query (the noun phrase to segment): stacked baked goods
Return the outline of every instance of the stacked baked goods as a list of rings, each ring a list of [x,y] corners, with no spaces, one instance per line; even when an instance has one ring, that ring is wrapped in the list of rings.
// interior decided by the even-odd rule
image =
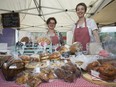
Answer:
[[[40,58],[41,62],[43,60],[48,60],[50,55],[50,53],[46,52],[40,54]]]
[[[31,58],[32,63],[33,61],[36,62],[40,62],[40,55],[38,54],[34,54],[30,56]]]
[[[50,62],[50,67],[54,69],[57,68],[58,68],[64,65],[64,61],[60,59],[61,60],[55,60],[52,62]],[[68,61],[67,60],[67,62],[68,62]]]
[[[40,44],[47,43],[49,45],[51,42],[49,38],[45,37],[40,37],[42,38],[37,38],[37,43]]]
[[[56,51],[58,52],[52,52],[54,53],[50,54],[49,59],[51,60],[58,59],[62,59],[60,58],[61,56],[60,52]]]
[[[22,60],[25,64],[31,62],[40,62],[40,55],[38,54],[34,54],[30,56],[28,55],[22,55],[18,57],[22,59]]]
[[[46,82],[47,81],[50,79],[55,79],[56,77],[53,70],[50,68],[44,68],[42,69],[41,70],[41,74],[39,75],[41,79],[45,79],[44,78],[43,76],[46,75],[46,80],[42,80]],[[44,75],[42,75],[42,74],[43,74]]]
[[[38,72],[33,72],[32,74],[32,71],[26,70],[20,73],[19,72],[15,81],[17,84],[26,84],[30,86],[28,87],[38,87],[38,85],[39,85],[43,82],[49,82],[50,79],[52,79],[52,80],[56,78],[56,77],[53,70],[50,68],[44,68],[40,69],[40,72],[36,73]]]
[[[26,55],[22,55],[18,57],[21,58],[24,63],[26,64],[31,60],[30,56]]]
[[[25,67],[27,70],[32,70],[40,65],[39,64],[38,62],[30,62],[26,64]]]
[[[39,63],[39,67],[41,68],[45,68],[49,66],[49,60],[45,60],[40,62]]]
[[[31,74],[28,78],[27,82],[26,82],[29,87],[38,87],[38,84],[39,86],[42,82],[42,80],[37,76],[39,75],[33,75]]]
[[[98,70],[99,66],[101,65],[98,61],[94,61],[94,62],[88,64],[86,68],[86,69],[90,74],[91,70]]]
[[[95,70],[95,71],[99,72],[99,76],[102,80],[107,81],[114,81],[116,78],[116,70],[115,66],[114,66],[109,62],[104,62],[100,64],[100,63],[96,61],[94,62],[93,62],[89,64],[88,63],[87,70],[90,74],[91,70]]]
[[[67,63],[63,66],[61,68],[57,68],[55,71],[56,76],[60,79],[62,79],[66,82],[74,82],[75,80],[76,79],[81,76],[81,72],[79,68],[75,65],[70,62],[68,63]]]
[[[66,47],[65,46],[61,46],[59,50],[59,51],[61,54],[68,51],[70,50]]]
[[[65,45],[66,46],[61,46],[60,50],[58,51],[61,53],[62,57],[67,58],[69,58],[70,54],[69,48],[68,44],[67,46]]]
[[[18,84],[26,84],[27,81],[29,76],[29,72],[24,71],[19,73],[18,72],[15,82]]]
[[[106,81],[114,81],[112,80],[116,79],[116,68],[111,64],[107,62],[103,63],[98,69],[98,70],[100,73],[99,77],[102,77],[100,78]]]
[[[82,47],[81,43],[77,42],[75,42],[69,47],[71,48],[69,48],[71,53],[74,54],[76,53],[74,52],[78,52],[82,51]]]

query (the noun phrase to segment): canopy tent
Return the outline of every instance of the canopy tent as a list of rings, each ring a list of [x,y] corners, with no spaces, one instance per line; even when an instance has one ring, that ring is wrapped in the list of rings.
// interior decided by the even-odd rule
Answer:
[[[87,4],[88,8],[86,15],[88,17],[94,16],[92,17],[99,23],[101,23],[102,20],[98,20],[100,21],[97,20],[103,18],[101,17],[98,18],[96,15],[101,15],[101,14],[97,12],[100,12],[102,8],[108,4],[109,3],[113,1],[111,0],[1,0],[0,7],[0,14],[12,12],[19,12],[20,14],[20,23],[21,25],[19,29],[25,31],[30,31],[41,32],[46,31],[47,25],[46,27],[45,21],[50,17],[54,17],[56,18],[58,23],[56,27],[57,30],[60,31],[64,32],[70,30],[72,26],[77,20],[78,19],[76,14],[75,9],[76,5],[80,2],[83,2]],[[115,9],[115,5],[113,5],[114,7]],[[104,11],[103,13],[105,13]],[[96,14],[97,13],[99,14]]]
[[[94,18],[97,23],[100,23],[98,24],[102,26],[107,25],[116,25],[116,17],[115,19],[116,15],[116,0],[112,0],[110,3],[101,10],[95,14],[92,18]]]

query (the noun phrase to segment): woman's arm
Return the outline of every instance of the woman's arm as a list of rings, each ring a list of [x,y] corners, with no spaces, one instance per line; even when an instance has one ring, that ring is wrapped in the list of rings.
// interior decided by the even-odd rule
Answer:
[[[95,39],[96,42],[100,43],[100,40],[97,29],[93,30],[93,35]]]

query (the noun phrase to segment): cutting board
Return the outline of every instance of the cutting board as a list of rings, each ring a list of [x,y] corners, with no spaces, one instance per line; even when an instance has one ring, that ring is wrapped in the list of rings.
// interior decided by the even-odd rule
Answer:
[[[108,82],[101,80],[93,80],[91,75],[87,74],[89,73],[84,73],[83,76],[83,78],[92,83],[100,85],[104,85],[114,87],[116,87],[116,82]]]

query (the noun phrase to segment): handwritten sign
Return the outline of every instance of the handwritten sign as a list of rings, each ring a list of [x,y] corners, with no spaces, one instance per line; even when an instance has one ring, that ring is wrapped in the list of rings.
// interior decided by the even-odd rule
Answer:
[[[2,23],[4,28],[16,27],[20,27],[20,20],[19,13],[18,13],[12,12],[14,13],[6,13],[2,14]]]

